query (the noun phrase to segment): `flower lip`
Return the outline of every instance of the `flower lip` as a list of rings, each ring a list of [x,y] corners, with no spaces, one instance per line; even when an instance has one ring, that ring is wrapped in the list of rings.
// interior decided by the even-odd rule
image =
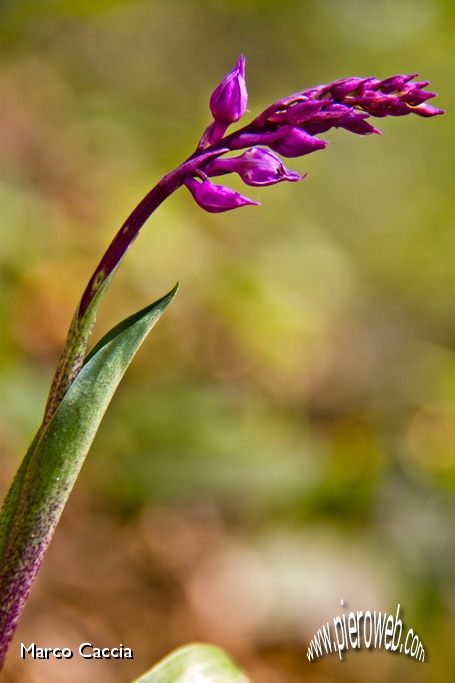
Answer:
[[[300,180],[305,177],[294,171],[287,169],[278,157],[270,151],[257,147],[248,148],[242,155],[228,158],[220,157],[209,162],[204,168],[205,173],[210,176],[219,175],[232,172],[237,173],[246,184],[253,186],[263,186],[275,184],[279,182],[286,181],[294,182]]]

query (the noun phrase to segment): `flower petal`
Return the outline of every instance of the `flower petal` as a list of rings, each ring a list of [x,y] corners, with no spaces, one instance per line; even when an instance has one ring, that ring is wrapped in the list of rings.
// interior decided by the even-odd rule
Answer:
[[[288,158],[299,157],[326,147],[328,143],[313,136],[301,129],[290,125],[286,125],[282,127],[283,135],[276,140],[269,143],[270,148],[283,156]]]
[[[247,198],[227,187],[213,184],[207,179],[200,181],[190,176],[185,179],[184,183],[189,190],[200,207],[211,213],[219,213],[240,207],[246,205],[259,205],[259,203]]]
[[[213,93],[210,100],[210,109],[215,120],[228,124],[236,122],[242,117],[246,110],[248,97],[245,78],[245,59],[242,54],[238,60],[236,65],[225,77]]]
[[[296,181],[301,180],[303,176],[293,171],[287,169],[276,155],[269,151],[258,147],[252,147],[239,156],[229,158],[219,157],[209,162],[204,168],[204,172],[210,176],[233,172],[238,173],[242,180],[247,184],[253,186],[263,186],[275,184],[282,181]]]

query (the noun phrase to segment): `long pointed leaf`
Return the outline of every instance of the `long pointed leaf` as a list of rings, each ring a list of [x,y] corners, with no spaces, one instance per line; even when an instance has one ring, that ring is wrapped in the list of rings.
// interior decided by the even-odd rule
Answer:
[[[174,298],[177,286],[168,295],[125,320],[108,333],[96,347],[63,398],[46,429],[33,443],[28,452],[0,512],[0,665],[24,603],[66,502],[107,407],[129,364],[148,333]]]

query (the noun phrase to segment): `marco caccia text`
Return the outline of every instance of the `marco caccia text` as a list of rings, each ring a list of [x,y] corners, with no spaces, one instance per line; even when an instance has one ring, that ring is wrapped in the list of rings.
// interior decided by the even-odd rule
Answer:
[[[125,647],[121,644],[117,647],[109,648],[98,648],[88,642],[83,642],[78,649],[78,654],[85,659],[134,659],[134,655],[132,649]],[[35,643],[31,643],[28,647],[23,643],[21,643],[21,658],[25,659],[28,656],[34,659],[50,659],[53,657],[57,659],[70,659],[74,656],[74,652],[69,648],[53,648],[47,647],[43,648],[37,647]]]

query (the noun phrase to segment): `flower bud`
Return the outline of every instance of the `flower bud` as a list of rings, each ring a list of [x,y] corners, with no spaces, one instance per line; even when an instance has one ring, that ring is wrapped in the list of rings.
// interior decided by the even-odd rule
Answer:
[[[381,135],[380,131],[366,120],[370,116],[365,112],[353,110],[349,110],[345,115],[335,123],[335,127],[342,128],[359,135],[368,135],[373,133]]]
[[[248,98],[245,79],[245,58],[241,55],[238,60],[236,65],[232,71],[228,73],[213,93],[210,100],[210,110],[215,120],[228,124],[234,123],[242,117],[246,110]]]
[[[331,99],[321,100],[315,100],[305,99],[291,104],[280,107],[280,102],[276,103],[276,110],[266,117],[268,121],[276,123],[286,123],[294,125],[299,125],[310,119],[326,105],[331,104],[332,100]]]
[[[402,92],[400,95],[400,99],[407,104],[413,106],[417,106],[436,96],[436,93],[419,89],[413,88],[408,89],[406,85]]]
[[[212,160],[204,167],[204,171],[210,176],[233,172],[237,173],[246,184],[253,186],[262,186],[275,184],[282,181],[297,181],[303,178],[296,172],[288,170],[277,156],[271,152],[257,147],[252,147],[239,156],[231,158],[218,157],[217,159]]]
[[[200,207],[211,213],[219,213],[240,207],[246,205],[259,205],[259,203],[248,198],[227,187],[213,184],[207,179],[200,181],[189,175],[185,180],[184,183],[189,190]]]
[[[326,147],[328,143],[313,136],[301,129],[290,125],[284,125],[282,128],[283,135],[276,140],[270,142],[269,145],[271,149],[285,157],[299,157]]]
[[[413,79],[419,75],[418,73],[414,74],[402,75],[397,75],[383,80],[378,84],[377,89],[386,94],[392,94],[402,90],[403,86]],[[416,84],[411,84],[411,86],[418,85]],[[427,81],[425,85],[429,84]]]
[[[378,87],[381,82],[377,78],[373,77],[368,77],[361,80],[361,81],[356,88],[356,94],[362,95],[368,91],[373,90]]]
[[[318,94],[318,97],[325,97],[329,96],[336,100],[342,99],[358,88],[365,79],[358,77],[351,77],[340,79],[322,88]]]
[[[343,105],[334,105],[326,110],[327,116],[324,111],[319,115],[313,117],[311,121],[303,124],[303,128],[312,135],[318,135],[327,131],[333,128],[343,128],[354,133],[362,135],[367,135],[373,133],[380,134],[379,130],[366,121],[371,116],[367,112],[355,110],[351,107],[347,107]]]

